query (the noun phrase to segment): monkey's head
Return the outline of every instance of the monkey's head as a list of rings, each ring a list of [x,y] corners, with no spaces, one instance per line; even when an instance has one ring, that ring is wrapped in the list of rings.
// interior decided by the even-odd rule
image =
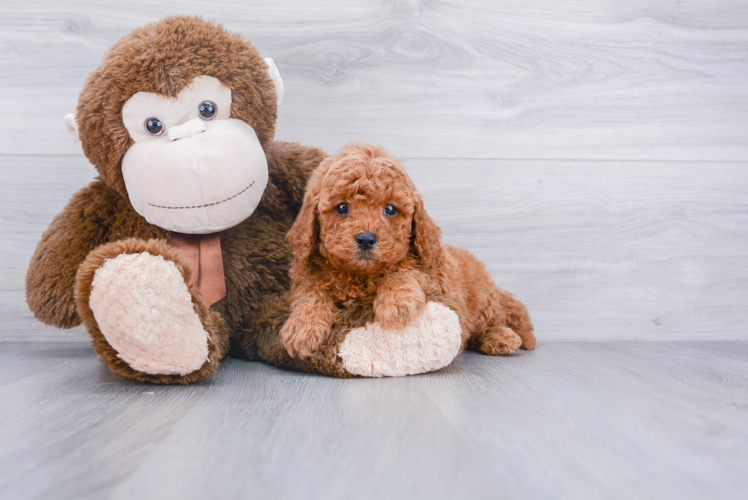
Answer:
[[[107,52],[101,65],[90,74],[80,94],[76,116],[68,115],[65,119],[68,130],[79,138],[84,152],[105,183],[129,199],[134,209],[149,222],[165,229],[187,233],[210,233],[232,227],[251,215],[259,203],[268,181],[266,152],[273,142],[278,103],[283,95],[283,84],[272,60],[262,58],[254,46],[239,35],[228,32],[220,25],[194,17],[175,16],[134,30],[120,40]]]

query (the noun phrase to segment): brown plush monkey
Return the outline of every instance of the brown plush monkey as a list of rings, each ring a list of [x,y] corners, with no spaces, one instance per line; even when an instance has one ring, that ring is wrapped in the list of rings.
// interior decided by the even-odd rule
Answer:
[[[67,116],[65,122],[100,175],[75,195],[44,234],[31,261],[26,280],[27,302],[38,320],[67,329],[83,322],[92,336],[96,352],[114,373],[133,380],[163,383],[188,383],[206,378],[227,353],[289,367],[340,376],[352,376],[338,355],[338,344],[332,341],[313,358],[293,360],[278,343],[278,332],[289,312],[280,297],[289,288],[290,249],[284,238],[300,208],[308,176],[325,156],[319,149],[273,140],[278,105],[284,89],[273,60],[264,60],[250,43],[219,25],[196,17],[171,17],[132,31],[110,49],[99,68],[90,74],[80,94],[76,116]],[[354,323],[337,325],[336,338],[341,342]]]

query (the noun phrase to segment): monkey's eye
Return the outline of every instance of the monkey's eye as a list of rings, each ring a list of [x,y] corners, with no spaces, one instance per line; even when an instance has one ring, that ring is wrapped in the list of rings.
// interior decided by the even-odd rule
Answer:
[[[384,208],[384,214],[387,216],[391,217],[397,214],[397,210],[395,206],[391,204],[387,204]]]
[[[335,207],[335,212],[340,215],[345,215],[349,212],[348,206],[346,203],[342,203]]]
[[[211,120],[216,117],[217,111],[217,107],[215,103],[211,101],[203,101],[198,107],[198,112],[200,116],[204,120]]]
[[[163,124],[159,118],[151,117],[146,119],[144,123],[144,127],[148,134],[155,136],[159,136],[164,133],[165,128]]]

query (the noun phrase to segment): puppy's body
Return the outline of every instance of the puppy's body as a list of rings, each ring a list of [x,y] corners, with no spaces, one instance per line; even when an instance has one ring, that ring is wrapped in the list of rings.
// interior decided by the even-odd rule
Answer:
[[[483,264],[466,250],[440,244],[440,231],[424,210],[422,198],[400,164],[379,147],[355,144],[345,147],[338,155],[324,160],[310,179],[301,212],[287,238],[293,245],[294,261],[292,266],[291,315],[281,331],[281,342],[292,356],[308,357],[324,340],[343,311],[371,308],[378,323],[385,329],[399,330],[410,324],[424,309],[428,301],[439,302],[453,309],[458,315],[462,329],[462,346],[492,355],[510,354],[519,348],[532,349],[535,344],[532,325],[525,306],[510,294],[498,288]]]
[[[445,245],[445,262],[443,267],[448,289],[446,295],[454,300],[453,307],[459,316],[463,332],[463,343],[467,342],[467,347],[485,354],[496,355],[510,354],[520,348],[530,350],[534,348],[536,341],[533,332],[533,328],[526,307],[509,293],[499,288],[494,282],[484,264],[465,249]]]

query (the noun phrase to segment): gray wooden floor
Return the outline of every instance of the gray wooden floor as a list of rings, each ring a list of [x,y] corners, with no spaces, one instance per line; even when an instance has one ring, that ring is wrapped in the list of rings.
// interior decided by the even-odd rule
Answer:
[[[744,499],[748,483],[748,341],[727,342],[542,342],[536,351],[499,359],[467,352],[441,372],[407,378],[342,380],[284,371],[259,363],[230,359],[208,381],[184,388],[135,384],[116,379],[94,355],[90,347],[81,343],[1,343],[0,353],[0,499],[175,498],[345,498],[450,499],[517,498]]]

